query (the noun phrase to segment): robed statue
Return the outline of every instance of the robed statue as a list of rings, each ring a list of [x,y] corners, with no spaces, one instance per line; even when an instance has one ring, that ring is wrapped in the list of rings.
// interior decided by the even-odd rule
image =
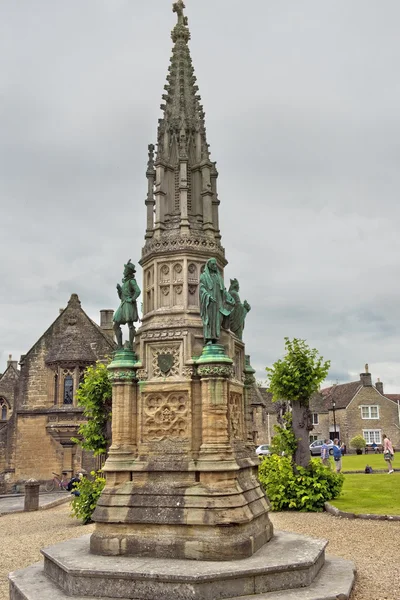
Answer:
[[[234,301],[225,288],[222,277],[218,269],[216,258],[212,258],[207,261],[203,272],[200,277],[200,284],[199,288],[200,298],[200,314],[203,322],[204,340],[206,344],[216,343],[220,339],[221,327],[224,319],[227,320],[234,306]]]
[[[135,276],[136,271],[135,266],[129,258],[128,263],[124,265],[124,269],[122,285],[117,284],[117,292],[121,302],[113,317],[114,325],[113,327],[119,349],[123,347],[121,324],[128,324],[129,332],[129,348],[133,350],[133,344],[136,331],[134,323],[138,321],[137,299],[140,295],[141,291],[136,281]]]
[[[235,304],[230,314],[229,319],[229,328],[241,341],[243,336],[243,331],[246,317],[251,308],[249,304],[246,299],[242,304],[240,299],[239,292],[239,283],[237,279],[231,279],[230,282],[229,294],[231,295],[234,300]]]

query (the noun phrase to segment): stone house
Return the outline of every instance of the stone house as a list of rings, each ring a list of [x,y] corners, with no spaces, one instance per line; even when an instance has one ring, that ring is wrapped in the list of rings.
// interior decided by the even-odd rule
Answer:
[[[272,394],[265,388],[254,386],[251,397],[253,425],[253,437],[255,445],[269,444],[275,432],[274,426],[278,424],[279,415],[282,410],[282,404],[272,402]],[[311,433],[310,440],[319,439],[328,431],[329,412],[326,407],[324,397],[320,394],[315,394],[310,400],[310,407],[314,429]]]
[[[360,380],[343,384],[338,384],[322,390],[323,404],[315,416],[316,422],[310,436],[311,440],[325,438],[331,438],[338,437],[349,449],[349,442],[355,435],[362,435],[369,445],[375,443],[379,446],[382,442],[382,435],[386,434],[392,441],[394,447],[400,448],[400,412],[399,405],[400,395],[384,394],[383,383],[378,380],[373,386],[372,377],[367,364],[365,372],[360,374]]]
[[[75,394],[87,366],[106,359],[115,349],[112,326],[113,311],[105,310],[100,313],[100,327],[89,318],[82,308],[78,295],[72,294],[67,306],[28,352],[21,357],[19,371],[16,361],[9,361],[7,369],[0,380],[0,399],[6,407],[3,414],[8,418],[0,422],[0,491],[9,490],[15,484],[32,477],[42,481],[51,479],[53,472],[59,473],[64,472],[69,476],[82,469],[90,470],[94,466],[93,457],[70,440],[78,434],[79,425],[84,419],[82,408],[77,406]]]
[[[383,385],[379,380],[373,386],[371,374],[366,364],[366,371],[361,373],[358,381],[335,385],[321,390],[310,399],[310,409],[312,416],[313,429],[310,433],[310,442],[326,438],[331,439],[337,437],[350,449],[349,441],[356,435],[362,435],[369,445],[375,443],[379,446],[382,442],[382,435],[386,433],[396,448],[400,448],[400,394],[384,394]],[[272,395],[267,389],[254,386],[251,398],[253,422],[253,438],[256,445],[270,443],[274,432],[274,425],[278,424],[279,405],[272,402]]]
[[[253,440],[256,446],[263,444],[269,444],[274,434],[274,426],[278,424],[279,408],[277,404],[272,402],[272,394],[267,389],[254,385],[251,390],[252,423],[253,427]]]

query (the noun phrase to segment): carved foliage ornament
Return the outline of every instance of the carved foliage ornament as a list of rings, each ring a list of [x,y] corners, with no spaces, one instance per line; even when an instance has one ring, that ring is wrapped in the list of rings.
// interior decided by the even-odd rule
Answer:
[[[225,253],[224,248],[216,241],[204,239],[188,237],[186,238],[167,238],[161,241],[148,240],[142,250],[142,256],[145,257],[153,253],[156,254],[160,253],[185,250],[189,248],[205,250],[212,252],[214,256],[220,256],[224,261]]]
[[[245,373],[244,376],[243,382],[245,386],[251,386],[255,383],[256,379],[252,374]]]
[[[137,378],[136,371],[130,371],[126,370],[128,371],[113,371],[109,372],[108,376],[111,382],[123,381],[124,382],[132,382],[137,380]]]
[[[205,366],[201,366],[197,368],[198,374],[202,377],[217,377],[230,378],[232,374],[232,366],[222,365],[209,365]]]

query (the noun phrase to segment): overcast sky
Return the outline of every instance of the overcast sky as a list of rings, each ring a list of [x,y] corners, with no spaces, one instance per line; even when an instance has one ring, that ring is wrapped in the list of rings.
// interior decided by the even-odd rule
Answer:
[[[332,363],[329,380],[343,382],[356,379],[368,361],[374,382],[379,376],[388,392],[400,392],[400,167],[400,4],[398,0],[251,0],[185,0],[192,36],[191,51],[205,110],[212,159],[218,161],[221,230],[229,264],[225,272],[226,283],[235,276],[253,309],[247,319],[244,337],[259,379],[265,378],[264,368],[282,355],[285,336],[304,338]],[[4,370],[9,352],[16,358],[27,352],[65,306],[72,292],[77,292],[87,313],[97,321],[100,308],[117,308],[115,285],[128,258],[137,263],[144,242],[147,145],[154,141],[171,48],[170,32],[177,18],[171,13],[171,0],[67,0],[1,0],[0,11],[0,373]]]

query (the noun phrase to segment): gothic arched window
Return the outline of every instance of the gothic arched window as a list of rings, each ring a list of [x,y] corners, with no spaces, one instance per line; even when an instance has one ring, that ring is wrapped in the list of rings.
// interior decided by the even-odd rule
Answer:
[[[1,420],[6,420],[7,418],[7,407],[6,403],[4,399],[0,398],[0,410]]]
[[[63,404],[67,405],[72,404],[73,404],[73,377],[69,374],[65,376],[64,381],[64,387]]]

